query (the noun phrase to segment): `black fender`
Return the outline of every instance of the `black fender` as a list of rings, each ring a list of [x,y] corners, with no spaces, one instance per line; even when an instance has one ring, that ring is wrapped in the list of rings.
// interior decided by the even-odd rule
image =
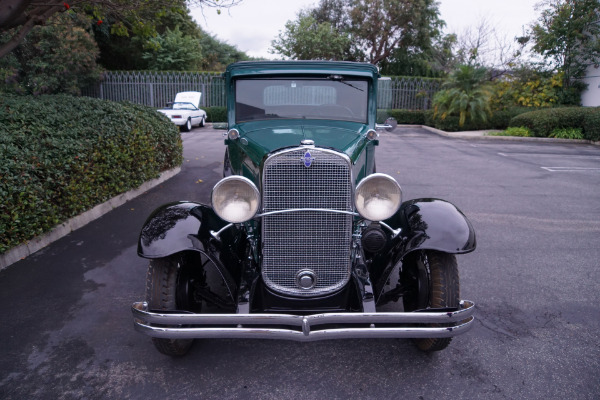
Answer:
[[[155,210],[147,219],[142,228],[138,242],[138,255],[145,258],[159,258],[168,256],[182,251],[191,250],[206,252],[210,238],[210,230],[217,231],[228,224],[216,215],[211,207],[199,203],[189,202],[176,202],[163,205]]]
[[[403,203],[398,211],[393,217],[386,221],[390,226],[401,229],[401,234],[392,241],[395,248],[401,242],[401,251],[402,255],[418,249],[425,249],[436,250],[456,254],[468,253],[476,249],[476,241],[475,232],[471,223],[465,215],[455,206],[451,203],[440,199],[415,199]]]
[[[228,224],[217,216],[212,208],[203,204],[191,202],[176,202],[163,205],[154,211],[145,222],[140,233],[138,244],[138,255],[145,258],[162,258],[178,253],[189,251],[194,251],[202,253],[212,261],[228,289],[231,300],[235,301],[243,254],[246,243],[240,229],[234,226],[227,229],[220,235],[221,241],[211,235],[211,231],[217,232]]]
[[[468,219],[456,206],[444,200],[429,198],[425,199],[416,199],[404,202],[394,216],[383,222],[394,229],[400,229],[400,233],[393,238],[382,254],[376,257],[374,261],[376,279],[374,279],[377,297],[382,294],[383,288],[395,266],[408,254],[417,250],[435,250],[453,254],[460,254],[472,252],[476,247],[476,239],[475,232],[471,223]]]

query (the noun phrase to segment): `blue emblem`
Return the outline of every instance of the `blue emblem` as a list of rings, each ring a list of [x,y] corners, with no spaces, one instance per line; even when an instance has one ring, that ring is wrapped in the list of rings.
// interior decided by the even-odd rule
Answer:
[[[308,150],[306,152],[302,158],[301,158],[306,168],[310,167],[315,159]]]

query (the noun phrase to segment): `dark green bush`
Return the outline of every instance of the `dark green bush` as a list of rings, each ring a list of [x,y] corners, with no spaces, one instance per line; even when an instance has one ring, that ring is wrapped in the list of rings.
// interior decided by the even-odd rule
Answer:
[[[421,110],[412,110],[390,109],[385,110],[381,109],[377,111],[377,123],[383,123],[387,118],[392,117],[396,119],[399,124],[406,124],[423,125],[425,122],[425,111]]]
[[[157,177],[160,172],[179,165],[182,160],[182,145],[178,130],[167,118],[153,109],[143,106],[62,95],[33,97],[2,94],[0,98],[0,215],[0,253],[49,230],[59,223],[116,195],[138,186],[149,179]]]
[[[207,113],[207,121],[210,122],[227,122],[227,108],[225,107],[208,107],[204,109]]]
[[[448,116],[443,120],[439,118],[433,120],[433,111],[427,111],[425,114],[425,125],[435,127],[435,128],[450,132],[477,130],[485,130],[496,129],[503,130],[507,128],[512,118],[523,113],[530,112],[532,108],[522,107],[509,108],[511,109],[493,111],[493,114],[485,121],[474,122],[471,120],[467,119],[462,127],[459,124],[459,116]]]
[[[582,129],[583,127],[583,132],[584,138],[594,141],[600,141],[600,107],[592,109],[585,114]]]
[[[522,114],[513,118],[510,123],[510,126],[521,126],[529,128],[533,135],[539,137],[547,137],[554,131],[558,129],[581,128],[584,139],[598,140],[600,136],[599,128],[597,126],[600,110],[599,108],[569,107],[556,108],[540,110]]]
[[[505,130],[500,132],[494,132],[490,133],[490,136],[504,136],[525,137],[530,137],[532,136],[528,128],[522,127],[510,127]]]

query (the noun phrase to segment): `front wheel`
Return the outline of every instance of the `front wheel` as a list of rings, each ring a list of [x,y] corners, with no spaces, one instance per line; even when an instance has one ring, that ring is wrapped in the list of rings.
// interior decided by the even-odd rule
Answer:
[[[151,260],[147,271],[146,300],[150,310],[187,311],[200,312],[201,303],[196,302],[193,297],[191,287],[195,279],[202,279],[201,273],[192,273],[190,265],[186,263],[183,256],[174,256],[166,258]],[[153,343],[159,352],[171,356],[183,356],[188,352],[193,343],[193,339],[172,339],[152,338]]]
[[[460,296],[459,276],[456,258],[453,254],[430,250],[426,250],[412,255],[406,260],[406,264],[403,268],[402,275],[403,284],[411,288],[409,292],[403,298],[404,308],[406,312],[430,308],[455,308],[459,306]],[[419,349],[427,352],[444,350],[450,343],[453,338],[420,338],[412,340]]]
[[[207,117],[202,117],[200,122],[199,127],[205,127],[205,118]]]
[[[192,125],[191,120],[192,119],[188,118],[185,124],[186,125],[181,126],[181,130],[184,132],[188,132],[192,129]]]

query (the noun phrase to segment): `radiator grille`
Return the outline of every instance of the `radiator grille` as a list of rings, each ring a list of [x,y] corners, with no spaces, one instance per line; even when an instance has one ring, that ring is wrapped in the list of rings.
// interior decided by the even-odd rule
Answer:
[[[300,296],[312,296],[324,294],[337,290],[346,284],[350,275],[350,249],[352,230],[352,215],[315,211],[300,211],[272,215],[263,217],[262,226],[263,249],[262,272],[265,283],[272,289],[282,293]],[[313,208],[352,211],[352,193],[350,167],[348,159],[339,153],[322,149],[308,148],[299,148],[271,156],[265,163],[263,174],[263,208],[265,212],[293,209]],[[317,277],[316,285],[310,289],[301,289],[296,282],[297,273],[304,270],[311,270]],[[309,168],[304,165],[303,160],[307,149],[314,160]]]

